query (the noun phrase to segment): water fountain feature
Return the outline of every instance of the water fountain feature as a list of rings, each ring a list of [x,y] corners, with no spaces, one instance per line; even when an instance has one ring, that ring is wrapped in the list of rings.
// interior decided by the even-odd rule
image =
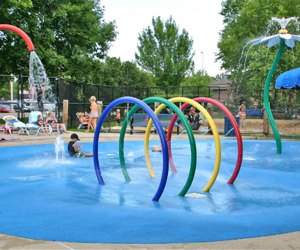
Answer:
[[[271,22],[279,24],[281,29],[279,30],[278,34],[264,37],[257,38],[251,41],[250,40],[250,44],[255,45],[266,43],[269,49],[279,43],[279,47],[274,59],[271,67],[265,81],[264,90],[264,107],[275,137],[277,149],[277,153],[280,154],[282,153],[282,147],[281,138],[272,113],[270,105],[269,97],[270,87],[270,83],[275,72],[277,68],[283,53],[285,45],[290,48],[293,48],[295,45],[295,41],[300,42],[300,36],[296,35],[289,34],[286,28],[289,23],[293,21],[298,22],[298,18],[294,17],[288,18],[275,18],[275,17],[271,19]]]
[[[30,53],[29,70],[29,82],[32,95],[32,99],[36,99],[39,111],[43,112],[43,101],[45,100],[46,92],[51,92],[51,88],[49,84],[49,80],[47,76],[46,72],[42,63],[35,51],[31,51]]]
[[[19,28],[12,25],[6,24],[0,24],[0,30],[7,30],[12,31],[18,34],[25,42],[30,53],[29,70],[29,84],[31,89],[32,95],[32,99],[37,100],[37,103],[39,111],[43,112],[43,102],[46,100],[52,103],[55,103],[55,99],[53,94],[51,90],[51,86],[45,70],[43,65],[41,61],[37,55],[33,44],[30,38],[24,31]]]
[[[64,141],[62,136],[57,136],[55,142],[55,149],[56,163],[57,163],[62,160],[62,161],[64,160],[65,152]]]

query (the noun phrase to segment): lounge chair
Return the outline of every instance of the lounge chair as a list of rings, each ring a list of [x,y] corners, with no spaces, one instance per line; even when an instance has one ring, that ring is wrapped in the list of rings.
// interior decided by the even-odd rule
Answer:
[[[18,134],[19,134],[23,133],[29,135],[34,134],[38,133],[37,132],[40,128],[39,126],[32,124],[26,124],[18,120],[15,116],[11,115],[7,115],[2,118],[10,128],[11,130],[13,129],[18,130]]]
[[[29,116],[29,124],[35,124],[33,125],[39,126],[39,128],[36,133],[36,135],[39,135],[40,133],[45,134],[51,134],[52,132],[52,127],[49,125],[45,124],[44,126],[40,126],[38,122],[38,119],[40,115],[42,115],[43,114],[39,111],[32,111]]]

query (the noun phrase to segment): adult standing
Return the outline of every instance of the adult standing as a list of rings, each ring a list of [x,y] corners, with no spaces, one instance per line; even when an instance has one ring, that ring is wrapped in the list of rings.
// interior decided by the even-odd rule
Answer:
[[[98,116],[99,118],[98,110],[98,106],[96,101],[96,97],[95,96],[91,96],[89,99],[90,103],[90,109],[89,120],[86,132],[89,132],[91,125],[95,131],[97,123]]]

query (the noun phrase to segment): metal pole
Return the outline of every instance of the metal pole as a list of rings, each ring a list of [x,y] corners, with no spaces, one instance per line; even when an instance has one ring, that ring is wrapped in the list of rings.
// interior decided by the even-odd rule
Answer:
[[[202,68],[201,68],[203,72],[204,70],[204,52],[202,51],[200,52],[202,56],[201,55],[202,61]]]
[[[21,73],[20,74],[19,78],[20,76],[21,90],[21,96],[20,94],[21,100],[18,102],[20,103],[21,117],[23,120],[24,118],[24,109],[23,111],[24,99],[23,93],[24,91],[24,86],[23,77]]]

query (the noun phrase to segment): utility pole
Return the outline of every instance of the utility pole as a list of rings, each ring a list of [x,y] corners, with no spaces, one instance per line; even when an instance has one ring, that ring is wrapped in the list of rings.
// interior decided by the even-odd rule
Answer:
[[[15,79],[15,77],[12,73],[10,76],[11,77],[10,80],[10,98],[12,102],[14,100],[13,95],[13,87]]]
[[[202,65],[201,70],[204,71],[204,52],[203,51],[199,52],[201,53]]]

